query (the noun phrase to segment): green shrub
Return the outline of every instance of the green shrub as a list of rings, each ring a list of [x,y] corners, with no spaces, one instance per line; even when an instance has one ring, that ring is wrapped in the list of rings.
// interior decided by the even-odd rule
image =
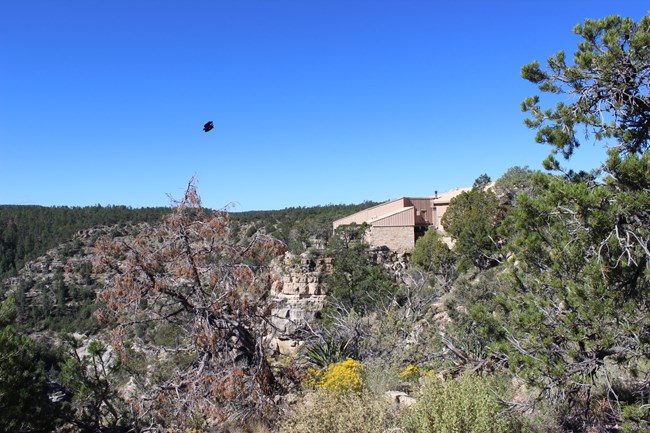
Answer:
[[[350,339],[337,341],[333,339],[327,339],[325,340],[316,342],[311,344],[305,349],[304,353],[307,359],[312,363],[321,368],[325,368],[331,364],[344,361],[349,358],[355,356],[355,351]]]
[[[650,410],[647,405],[637,405],[629,405],[624,407],[622,411],[622,432],[626,433],[630,432],[643,431],[646,427],[650,425]]]
[[[280,427],[281,433],[326,433],[339,432],[372,433],[387,431],[396,425],[396,419],[391,411],[389,402],[365,392],[358,393],[350,392],[339,393],[335,394],[324,390],[308,395],[303,402],[299,403]]]
[[[442,278],[442,282],[448,282],[454,279],[456,275],[455,267],[457,259],[454,253],[444,241],[441,233],[433,227],[425,232],[423,236],[418,239],[412,251],[411,256],[412,262],[421,268],[434,274]]]
[[[375,395],[380,395],[384,394],[388,391],[404,391],[404,382],[400,379],[399,369],[392,364],[380,358],[371,359],[364,360],[364,369],[363,373],[364,385],[364,389]]]
[[[405,420],[405,426],[408,432],[415,433],[503,433],[513,431],[511,423],[499,413],[501,408],[490,388],[490,383],[487,379],[471,375],[466,375],[459,379],[446,382],[442,382],[436,377],[428,377],[420,392],[416,403]]]

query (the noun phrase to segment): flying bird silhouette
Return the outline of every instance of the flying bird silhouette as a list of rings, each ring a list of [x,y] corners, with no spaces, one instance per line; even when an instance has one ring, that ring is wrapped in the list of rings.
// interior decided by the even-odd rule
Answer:
[[[206,122],[203,128],[204,132],[208,132],[214,128],[214,126],[213,121]]]

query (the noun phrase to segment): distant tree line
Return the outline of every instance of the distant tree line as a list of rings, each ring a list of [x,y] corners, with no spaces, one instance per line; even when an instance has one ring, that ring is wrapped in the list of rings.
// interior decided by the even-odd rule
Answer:
[[[297,253],[313,247],[323,246],[330,238],[332,234],[332,223],[336,220],[378,204],[377,202],[365,201],[359,204],[350,204],[328,205],[308,207],[291,207],[280,210],[237,212],[232,213],[234,230],[239,231],[244,230],[239,235],[245,239],[260,231],[272,236],[284,242],[292,252]]]
[[[88,229],[102,225],[106,226],[158,222],[171,211],[169,207],[133,208],[125,206],[104,206],[98,205],[86,207],[3,205],[0,209],[0,280],[16,274],[28,261],[38,258],[48,250],[71,240],[74,234],[81,230]],[[238,238],[245,240],[259,231],[271,235],[284,242],[292,251],[297,252],[313,247],[315,243],[326,242],[331,235],[332,222],[343,217],[376,204],[375,202],[366,201],[359,204],[345,204],[308,207],[293,207],[280,210],[232,212],[233,228]]]
[[[73,207],[59,206],[55,207],[10,205],[2,205],[0,209],[0,280],[15,274],[27,261],[32,260],[44,254],[47,250],[71,239],[74,234],[80,230],[87,229],[101,225],[110,225],[130,223],[153,222],[159,221],[163,215],[169,213],[169,208],[163,207],[134,209],[126,206],[104,206],[98,205],[86,207]]]

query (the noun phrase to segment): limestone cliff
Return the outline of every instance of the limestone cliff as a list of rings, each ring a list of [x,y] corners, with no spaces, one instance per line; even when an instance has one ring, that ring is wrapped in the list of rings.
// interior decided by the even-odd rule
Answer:
[[[273,304],[271,320],[271,332],[267,337],[270,347],[282,354],[294,353],[301,345],[300,334],[307,328],[310,323],[318,317],[325,304],[326,295],[323,280],[326,275],[331,272],[332,264],[331,258],[321,257],[314,257],[306,253],[299,256],[288,253],[276,264],[273,272],[277,276],[271,288],[271,295]]]

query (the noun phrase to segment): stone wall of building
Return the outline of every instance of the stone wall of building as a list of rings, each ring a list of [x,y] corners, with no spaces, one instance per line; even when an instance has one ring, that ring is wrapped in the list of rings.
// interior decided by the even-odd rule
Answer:
[[[411,225],[404,227],[371,227],[367,234],[367,242],[371,245],[376,247],[385,246],[394,251],[401,252],[410,252],[414,246],[415,242],[415,236],[414,229]]]

